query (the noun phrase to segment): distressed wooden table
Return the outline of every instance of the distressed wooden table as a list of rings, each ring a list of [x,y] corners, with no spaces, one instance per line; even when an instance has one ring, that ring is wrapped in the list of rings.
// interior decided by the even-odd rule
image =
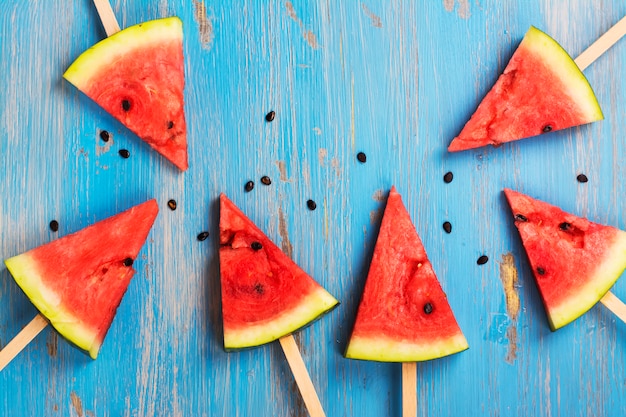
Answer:
[[[4,259],[78,229],[154,196],[162,209],[136,265],[138,271],[120,307],[98,359],[93,361],[46,328],[0,375],[0,416],[301,416],[308,415],[278,343],[231,354],[223,352],[217,251],[218,195],[223,191],[298,263],[342,302],[339,308],[295,335],[327,416],[401,416],[401,365],[343,359],[389,187],[395,185],[404,199],[471,349],[460,354],[417,365],[418,415],[439,416],[626,416],[626,325],[600,305],[558,332],[551,332],[501,189],[514,188],[596,221],[626,229],[626,40],[622,40],[585,71],[605,114],[605,121],[499,147],[450,154],[445,150],[504,67],[530,24],[548,32],[575,57],[626,14],[623,0],[428,1],[294,2],[144,1],[113,0],[113,9],[122,27],[159,17],[178,15],[183,20],[190,169],[182,174],[61,78],[63,72],[82,51],[106,36],[91,1],[2,1],[0,9],[0,173],[0,256]],[[5,345],[37,313],[2,265],[0,272],[0,347]],[[612,290],[619,298],[626,299],[624,278]],[[101,129],[113,133],[107,146],[98,138]],[[248,179],[257,182],[253,192],[243,192]],[[61,226],[56,234],[47,227],[54,218]],[[206,229],[212,234],[205,242],[195,236]],[[272,124],[263,119],[269,110],[277,112]],[[176,212],[167,208],[169,198],[179,202]],[[447,185],[441,177],[451,170],[454,180]],[[450,235],[443,231],[444,220],[454,225]],[[273,180],[269,187],[259,183],[264,174]],[[308,198],[318,203],[315,212],[307,209]],[[367,154],[366,164],[356,160],[358,151]],[[129,149],[131,158],[120,158],[118,150]],[[489,263],[477,266],[476,259],[485,254]],[[575,180],[579,173],[587,174],[587,184]]]

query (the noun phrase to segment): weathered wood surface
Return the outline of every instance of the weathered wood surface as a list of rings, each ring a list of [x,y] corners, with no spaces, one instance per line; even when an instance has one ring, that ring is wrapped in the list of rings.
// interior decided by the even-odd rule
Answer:
[[[290,2],[112,1],[120,27],[175,14],[183,19],[191,168],[182,174],[60,78],[64,70],[82,51],[106,36],[91,0],[1,1],[0,6],[0,196],[0,255],[3,259],[73,231],[153,196],[162,210],[136,265],[138,269],[96,362],[68,344],[48,327],[0,373],[0,416],[303,416],[307,413],[279,344],[228,354],[222,349],[217,250],[217,196],[224,191],[303,268],[343,302],[340,307],[295,336],[327,416],[373,417],[402,415],[401,365],[347,360],[342,357],[363,285],[387,191],[394,184],[402,195],[471,348],[467,352],[416,366],[418,415],[449,416],[626,416],[626,326],[601,305],[557,333],[550,331],[517,234],[500,190],[512,187],[600,222],[626,229],[626,83],[626,41],[621,41],[585,70],[605,113],[605,121],[503,146],[448,155],[446,148],[501,71],[530,24],[547,31],[575,57],[626,14],[623,0],[434,1]],[[2,266],[0,270],[0,348],[37,314]],[[113,140],[105,147],[98,137],[101,128],[113,133]],[[612,291],[626,300],[626,283],[622,278]],[[244,194],[243,185],[250,178],[258,184],[252,192]],[[209,240],[197,242],[196,235],[205,229],[211,232]],[[455,173],[453,182],[445,185],[441,177],[448,171]],[[51,219],[59,220],[59,233],[47,229]],[[264,114],[275,109],[276,120],[266,124]],[[259,184],[262,174],[273,178],[270,187]],[[171,197],[179,201],[176,212],[166,208]],[[359,150],[368,154],[365,165],[355,159]],[[315,212],[305,208],[308,198],[318,202]],[[486,253],[489,263],[479,267],[475,260]],[[117,155],[122,147],[131,151],[129,160]],[[575,181],[579,172],[588,175],[588,184]],[[446,219],[454,225],[447,235],[441,226]]]

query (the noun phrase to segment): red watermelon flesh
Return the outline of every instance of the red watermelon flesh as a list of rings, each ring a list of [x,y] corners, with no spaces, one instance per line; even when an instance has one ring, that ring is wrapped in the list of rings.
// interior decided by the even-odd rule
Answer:
[[[551,329],[555,330],[571,322],[585,313],[603,297],[618,279],[626,267],[626,232],[610,226],[598,224],[566,212],[557,207],[506,188],[504,192],[514,215],[516,225],[529,260],[548,318]]]
[[[410,362],[434,359],[462,351],[468,348],[467,342],[457,323],[446,297],[437,278],[420,239],[400,196],[392,186],[388,199],[354,326],[345,354],[347,358],[391,362]]]
[[[17,283],[33,303],[62,336],[80,348],[86,351],[95,359],[130,281],[135,272],[132,265],[146,239],[158,212],[158,206],[154,199],[141,204],[73,233],[6,260],[5,264]]]
[[[460,151],[490,145],[497,146],[503,143],[530,137],[603,119],[603,115],[594,93],[585,77],[575,63],[563,48],[549,36],[538,29],[531,27],[510,60],[504,71],[491,90],[485,97],[460,133],[450,144],[448,148],[450,152]]]
[[[290,259],[231,201],[222,193],[220,199],[220,248],[219,252],[224,333],[224,345],[227,350],[251,347],[270,342],[295,331],[319,317],[336,306],[339,302]]]
[[[103,40],[83,53],[65,72],[64,77],[109,113],[183,171],[188,168],[186,125],[184,110],[184,70],[182,41],[183,37],[182,22],[176,17],[155,20],[130,27]]]

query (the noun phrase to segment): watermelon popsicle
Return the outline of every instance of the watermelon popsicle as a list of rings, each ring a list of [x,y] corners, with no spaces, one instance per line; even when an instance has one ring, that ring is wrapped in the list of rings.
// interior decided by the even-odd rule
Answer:
[[[623,36],[626,31],[626,18],[623,18],[585,51],[575,60],[552,38],[537,28],[531,27],[514,53],[503,73],[478,106],[474,113],[458,135],[450,143],[447,151],[454,152],[477,148],[489,145],[498,146],[504,143],[539,135],[600,120],[604,117],[594,93],[582,71]]]
[[[108,37],[82,53],[67,69],[62,76],[183,172],[188,168],[188,157],[186,123],[184,108],[184,86],[183,31],[181,19],[174,17],[152,20],[120,30],[108,0],[94,0]]]
[[[96,359],[108,330],[114,318],[117,309],[135,272],[133,264],[150,231],[158,212],[156,200],[150,200],[75,232],[23,253],[5,260],[5,264],[16,282],[40,312],[0,353],[0,371],[49,323],[66,339]]]
[[[403,415],[415,417],[416,413],[416,367],[415,362],[439,358],[468,349],[468,344],[460,328],[428,258],[424,247],[398,192],[392,186],[388,199],[356,318],[345,354],[346,358],[387,362],[403,362]]]
[[[298,266],[267,237],[225,194],[220,194],[220,247],[219,252],[224,338],[224,346],[227,351],[253,347],[279,340],[311,417],[321,417],[325,414],[292,334],[328,312],[338,305],[338,301]]]

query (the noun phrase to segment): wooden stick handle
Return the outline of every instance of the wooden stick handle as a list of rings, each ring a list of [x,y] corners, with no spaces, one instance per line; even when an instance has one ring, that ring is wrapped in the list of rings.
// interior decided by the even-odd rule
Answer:
[[[417,388],[416,383],[417,377],[416,362],[406,362],[402,364],[402,417],[416,417],[417,413]]]
[[[111,6],[109,0],[94,0],[94,3],[103,25],[106,33],[107,37],[112,35],[120,31],[120,27],[117,21]]]
[[[311,417],[325,417],[325,413],[319,399],[294,338],[291,334],[279,339],[281,345],[291,369],[307,409]]]
[[[35,318],[20,331],[0,352],[0,371],[2,371],[11,361],[14,358],[48,325],[48,321],[39,313]]]
[[[625,35],[626,33],[626,16],[619,21],[599,38],[576,58],[575,62],[581,71],[585,69]]]
[[[626,304],[613,294],[609,291],[600,301],[600,302],[626,324]]]

